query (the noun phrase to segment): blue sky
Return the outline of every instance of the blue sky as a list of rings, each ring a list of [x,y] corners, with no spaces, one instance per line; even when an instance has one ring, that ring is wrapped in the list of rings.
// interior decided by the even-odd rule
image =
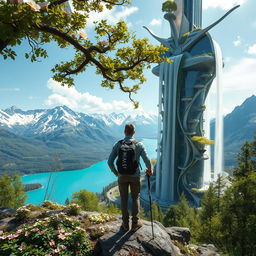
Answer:
[[[0,108],[4,109],[14,105],[23,109],[49,108],[59,105],[66,105],[77,111],[90,113],[95,112],[123,112],[128,110],[135,113],[126,95],[117,89],[111,90],[100,87],[101,77],[94,74],[94,69],[90,68],[84,73],[79,75],[75,81],[76,85],[73,89],[62,88],[55,82],[51,80],[51,68],[58,62],[71,58],[73,53],[71,49],[60,49],[53,43],[46,46],[50,57],[38,63],[31,63],[23,57],[29,45],[25,42],[16,49],[18,56],[15,61],[10,60],[4,61],[0,55]],[[255,14],[256,0],[203,0],[203,27],[209,25],[221,16],[230,8],[237,4],[242,6],[210,32],[212,36],[221,46],[225,63],[223,78],[224,102],[223,109],[225,114],[231,112],[234,107],[241,104],[246,98],[256,93],[256,18]],[[162,1],[152,0],[133,0],[133,5],[125,8],[115,8],[111,11],[104,12],[101,16],[114,23],[121,18],[128,22],[131,30],[134,30],[139,37],[148,37],[147,32],[141,27],[146,24],[161,37],[166,37],[170,36],[169,25],[162,19],[161,5]],[[149,69],[145,73],[148,80],[135,97],[141,104],[141,111],[156,113],[158,100],[158,78],[153,75]],[[211,103],[209,107],[211,115],[214,116],[215,94],[214,87],[210,95]],[[86,31],[89,37],[93,33],[90,25]],[[99,18],[99,15],[92,14],[90,24],[93,19]],[[158,44],[152,39],[152,43]]]

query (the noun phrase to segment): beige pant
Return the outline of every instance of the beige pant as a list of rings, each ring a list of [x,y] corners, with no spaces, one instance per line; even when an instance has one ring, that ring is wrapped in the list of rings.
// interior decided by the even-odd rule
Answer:
[[[118,181],[119,189],[120,193],[121,203],[122,218],[124,223],[128,224],[129,222],[128,200],[128,189],[130,185],[130,187],[132,200],[132,222],[136,224],[139,218],[140,204],[140,178],[138,177],[131,177],[127,175],[122,175],[124,176],[119,176]]]

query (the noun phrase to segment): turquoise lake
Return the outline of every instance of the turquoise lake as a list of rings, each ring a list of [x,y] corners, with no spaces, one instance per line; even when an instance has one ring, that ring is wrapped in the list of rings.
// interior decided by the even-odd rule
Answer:
[[[72,193],[80,191],[81,189],[85,189],[91,192],[96,192],[100,193],[104,187],[116,180],[116,178],[109,168],[107,164],[107,160],[104,160],[93,165],[88,168],[80,170],[66,171],[59,172],[53,173],[49,183],[50,173],[42,173],[23,176],[22,180],[24,184],[36,183],[40,183],[43,187],[39,189],[33,191],[27,192],[28,197],[26,203],[32,203],[36,205],[40,204],[44,201],[46,188],[49,181],[48,190],[48,195],[49,195],[46,199],[56,202],[60,204],[64,204],[67,198],[71,199]],[[156,159],[157,139],[143,139],[142,141],[147,151],[149,158]],[[141,158],[142,169],[145,170],[145,166]]]

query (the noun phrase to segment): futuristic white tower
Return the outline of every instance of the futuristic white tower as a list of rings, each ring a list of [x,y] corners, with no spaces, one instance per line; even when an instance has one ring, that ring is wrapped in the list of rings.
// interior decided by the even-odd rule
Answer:
[[[176,0],[177,7],[177,11],[173,12],[167,12],[163,17],[170,23],[171,31],[171,37],[166,39],[156,36],[148,29],[151,35],[167,48],[166,56],[172,61],[163,63],[153,69],[153,73],[159,77],[159,116],[158,145],[157,164],[155,192],[155,199],[163,206],[167,206],[178,201],[181,193],[185,193],[188,199],[195,204],[199,204],[199,198],[194,188],[199,189],[203,186],[204,172],[204,161],[209,157],[205,154],[207,141],[204,137],[205,136],[203,115],[206,108],[205,103],[209,90],[213,81],[216,76],[216,63],[223,60],[216,55],[220,50],[215,42],[214,43],[208,31],[220,22],[237,7],[235,7],[213,24],[204,29],[201,28],[202,18],[202,0]]]

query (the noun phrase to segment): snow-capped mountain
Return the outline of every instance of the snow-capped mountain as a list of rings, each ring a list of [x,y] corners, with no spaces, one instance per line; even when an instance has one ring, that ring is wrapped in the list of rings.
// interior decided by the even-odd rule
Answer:
[[[24,111],[15,107],[13,107],[0,111],[0,173],[5,171],[9,172],[32,173],[48,171],[54,168],[53,159],[56,154],[61,164],[61,169],[67,170],[80,169],[87,167],[96,162],[106,159],[113,146],[114,142],[123,137],[123,131],[125,123],[130,122],[136,124],[136,137],[155,137],[157,129],[156,116],[146,115],[141,115],[133,116],[113,113],[108,115],[104,114],[89,114],[79,113],[72,110],[65,106],[61,106],[51,109],[44,109]]]
[[[0,110],[0,126],[13,133],[26,137],[46,137],[50,134],[65,130],[70,132],[89,133],[92,135],[96,132],[98,136],[102,135],[103,137],[108,136],[122,136],[123,126],[129,122],[136,124],[136,135],[139,137],[156,137],[157,125],[157,115],[142,114],[133,116],[129,115],[113,113],[109,114],[85,114],[76,112],[65,106],[59,106],[52,109],[44,109],[23,111],[23,110],[13,107],[4,110]]]

